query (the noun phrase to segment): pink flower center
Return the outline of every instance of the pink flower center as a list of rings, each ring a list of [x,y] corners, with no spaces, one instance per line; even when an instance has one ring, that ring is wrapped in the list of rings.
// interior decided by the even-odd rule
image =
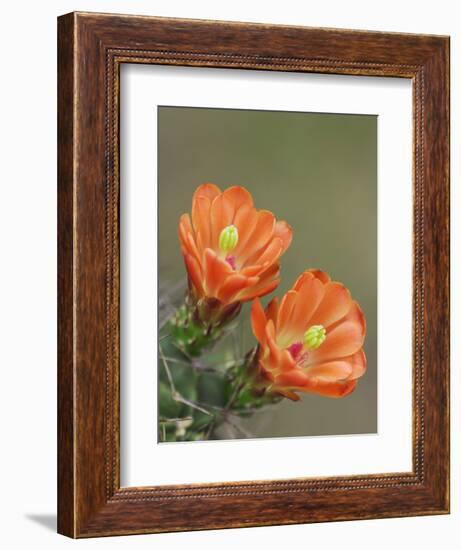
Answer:
[[[298,359],[301,352],[303,348],[303,346],[302,342],[296,342],[292,344],[287,348],[292,357],[295,361]]]
[[[236,269],[236,260],[235,256],[231,255],[228,255],[225,259],[225,260],[231,267],[235,272]]]

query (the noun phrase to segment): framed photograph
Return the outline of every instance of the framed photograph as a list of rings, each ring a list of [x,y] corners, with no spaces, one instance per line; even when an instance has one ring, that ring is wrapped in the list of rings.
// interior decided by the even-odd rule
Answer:
[[[59,235],[58,388],[58,531],[72,538],[449,513],[449,37],[71,12],[58,19],[58,231]]]

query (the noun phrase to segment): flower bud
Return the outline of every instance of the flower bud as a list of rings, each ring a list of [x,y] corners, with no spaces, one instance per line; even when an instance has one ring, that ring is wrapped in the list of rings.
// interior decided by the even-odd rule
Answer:
[[[321,325],[313,325],[305,332],[303,342],[304,340],[304,345],[307,349],[312,350],[316,349],[325,341],[326,337],[326,329]]]

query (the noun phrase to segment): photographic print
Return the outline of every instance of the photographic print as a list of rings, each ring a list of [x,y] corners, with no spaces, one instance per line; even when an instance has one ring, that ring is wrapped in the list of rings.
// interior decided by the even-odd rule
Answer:
[[[166,442],[377,433],[377,115],[366,115],[158,106],[158,279],[158,442]]]
[[[306,27],[73,12],[58,19],[58,532],[74,538],[444,514],[450,511],[449,394],[449,37]]]

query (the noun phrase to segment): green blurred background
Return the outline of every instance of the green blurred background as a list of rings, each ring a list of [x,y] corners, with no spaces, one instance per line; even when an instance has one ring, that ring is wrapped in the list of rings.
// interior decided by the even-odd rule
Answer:
[[[372,433],[377,431],[377,116],[171,107],[158,107],[159,272],[160,289],[175,285],[184,278],[184,268],[177,237],[177,225],[180,214],[190,211],[193,191],[202,182],[213,182],[223,189],[232,185],[243,185],[252,193],[256,207],[273,211],[277,218],[287,220],[294,230],[294,242],[282,258],[282,282],[274,294],[281,295],[290,288],[299,274],[307,268],[320,268],[348,287],[365,312],[367,323],[366,351],[369,369],[350,396],[337,400],[304,393],[300,402],[285,400],[272,411],[258,414],[245,422],[245,427],[256,437],[272,437]],[[255,344],[248,321],[248,306],[244,311],[242,349],[248,349]]]

